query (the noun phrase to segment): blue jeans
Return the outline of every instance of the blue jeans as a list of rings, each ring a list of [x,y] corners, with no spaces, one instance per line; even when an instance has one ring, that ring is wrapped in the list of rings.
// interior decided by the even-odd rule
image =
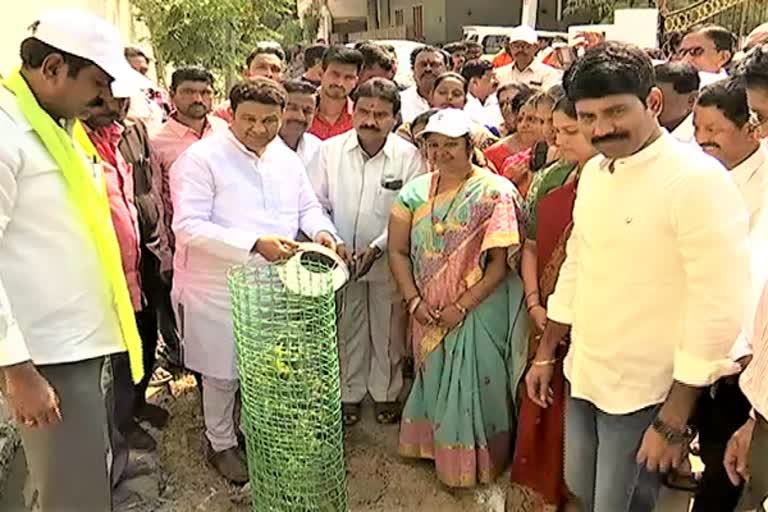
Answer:
[[[565,462],[565,478],[570,492],[580,500],[580,512],[653,512],[661,483],[661,476],[647,471],[636,463],[636,455],[644,434],[658,411],[659,406],[652,406],[627,415],[614,415],[603,412],[590,402],[568,396],[566,407]]]

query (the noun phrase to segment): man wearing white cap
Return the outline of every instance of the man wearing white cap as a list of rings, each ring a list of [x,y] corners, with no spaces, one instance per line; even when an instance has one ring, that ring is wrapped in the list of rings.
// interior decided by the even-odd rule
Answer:
[[[111,385],[108,356],[128,350],[134,382],[142,378],[141,345],[110,214],[99,157],[76,118],[89,106],[111,97],[113,92],[127,95],[143,86],[145,80],[129,66],[123,55],[123,43],[116,28],[97,17],[77,10],[50,10],[32,26],[32,35],[21,43],[22,67],[4,80],[0,89],[0,271],[0,363],[3,392],[11,412],[17,419],[30,473],[35,511],[111,511],[110,464],[107,393]]]
[[[513,63],[498,68],[496,72],[500,85],[512,82],[521,82],[533,87],[545,90],[560,83],[562,76],[561,72],[552,67],[535,60],[536,53],[538,49],[538,35],[534,29],[522,24],[513,30],[509,38],[509,49],[514,59]]]

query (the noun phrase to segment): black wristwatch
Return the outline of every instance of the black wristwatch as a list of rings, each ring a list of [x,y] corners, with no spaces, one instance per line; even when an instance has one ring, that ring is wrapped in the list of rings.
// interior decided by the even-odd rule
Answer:
[[[693,436],[693,433],[689,426],[682,430],[677,429],[667,424],[659,418],[657,417],[653,420],[652,425],[653,429],[670,445],[681,444],[689,442]]]

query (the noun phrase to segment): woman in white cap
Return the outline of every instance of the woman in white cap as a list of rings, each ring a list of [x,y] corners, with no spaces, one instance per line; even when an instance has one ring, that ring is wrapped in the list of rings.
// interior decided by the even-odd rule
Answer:
[[[504,470],[509,461],[514,420],[512,390],[516,388],[525,363],[527,319],[521,312],[524,291],[516,270],[509,269],[522,240],[514,185],[499,176],[473,165],[469,119],[460,109],[446,109],[432,115],[423,131],[428,157],[438,171],[415,178],[403,188],[391,212],[389,231],[390,266],[411,314],[416,377],[404,410],[400,436],[400,453],[407,457],[434,459],[439,479],[450,487],[468,487],[490,482]]]

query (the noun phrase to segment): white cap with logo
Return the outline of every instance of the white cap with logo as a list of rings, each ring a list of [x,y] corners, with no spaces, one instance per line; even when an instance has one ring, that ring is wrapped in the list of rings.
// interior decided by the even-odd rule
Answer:
[[[59,50],[93,62],[113,79],[111,89],[114,97],[131,97],[141,90],[151,88],[153,83],[132,68],[124,56],[124,44],[119,30],[102,18],[86,11],[67,8],[47,10],[32,26],[31,36]]]
[[[455,138],[461,137],[470,133],[471,129],[471,123],[469,117],[464,111],[459,109],[450,108],[441,110],[430,117],[425,128],[419,136],[424,137],[432,133],[442,134],[448,137]]]

